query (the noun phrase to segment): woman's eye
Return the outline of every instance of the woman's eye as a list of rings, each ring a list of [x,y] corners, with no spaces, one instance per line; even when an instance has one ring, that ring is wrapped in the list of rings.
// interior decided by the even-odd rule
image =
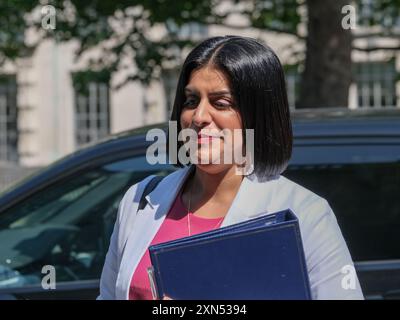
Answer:
[[[227,109],[231,107],[232,105],[229,101],[223,100],[218,100],[212,103],[218,109]],[[183,105],[185,107],[197,107],[197,106],[199,103],[199,99],[193,98],[188,97],[185,101]]]
[[[188,99],[184,102],[184,106],[188,107],[193,106],[195,106],[197,103],[198,102],[194,99]]]
[[[218,101],[217,101],[213,104],[218,108],[222,108],[220,109],[227,108],[231,107],[231,105],[228,101],[224,101],[224,102],[220,100]]]

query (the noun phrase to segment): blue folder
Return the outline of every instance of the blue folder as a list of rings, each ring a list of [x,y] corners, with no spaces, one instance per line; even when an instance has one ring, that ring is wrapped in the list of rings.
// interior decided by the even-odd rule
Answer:
[[[173,299],[194,300],[304,300],[311,299],[310,288],[298,220],[290,209],[271,214],[266,214],[256,218],[200,234],[150,246],[149,250],[152,266],[148,271],[153,297],[159,299],[166,295]]]

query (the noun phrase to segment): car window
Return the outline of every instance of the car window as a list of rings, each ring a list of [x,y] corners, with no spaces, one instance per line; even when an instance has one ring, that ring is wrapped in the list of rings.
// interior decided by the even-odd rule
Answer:
[[[301,148],[295,152],[295,159],[283,175],[325,198],[331,206],[336,216],[354,261],[362,261],[396,259],[400,259],[400,162],[395,160],[400,159],[400,151],[399,146],[368,146],[353,146],[343,147],[337,146],[320,148],[316,147]]]
[[[144,156],[138,156],[106,164],[67,178],[37,193],[0,214],[0,288],[21,286],[40,283],[44,275],[41,273],[43,266],[50,265],[55,267],[57,282],[94,279],[99,279],[116,217],[119,203],[127,189],[132,185],[151,174],[165,175],[173,170],[173,166],[163,165],[149,165]]]

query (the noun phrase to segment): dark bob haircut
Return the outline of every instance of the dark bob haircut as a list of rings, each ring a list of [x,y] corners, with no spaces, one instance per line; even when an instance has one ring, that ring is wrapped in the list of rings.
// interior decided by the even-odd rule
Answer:
[[[206,66],[210,66],[222,72],[227,76],[236,107],[242,118],[242,129],[249,129],[254,129],[254,173],[260,178],[279,175],[285,170],[291,156],[293,136],[288,104],[284,72],[279,59],[272,49],[252,38],[228,35],[210,38],[197,45],[188,55],[181,69],[171,116],[171,121],[177,121],[178,133],[181,131],[180,118],[185,100],[185,87],[189,82],[192,71]],[[182,141],[177,141],[178,150],[183,145]],[[182,166],[178,159],[178,165]],[[245,135],[243,130],[243,140]]]

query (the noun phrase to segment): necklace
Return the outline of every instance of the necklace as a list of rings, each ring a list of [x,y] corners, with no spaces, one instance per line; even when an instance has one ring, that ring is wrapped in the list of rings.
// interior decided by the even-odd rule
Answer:
[[[187,215],[188,233],[190,237],[191,235],[191,227],[190,218],[191,206],[192,188],[190,188],[189,192],[188,209]],[[215,229],[221,224],[224,219],[222,217],[218,222],[211,230]]]

